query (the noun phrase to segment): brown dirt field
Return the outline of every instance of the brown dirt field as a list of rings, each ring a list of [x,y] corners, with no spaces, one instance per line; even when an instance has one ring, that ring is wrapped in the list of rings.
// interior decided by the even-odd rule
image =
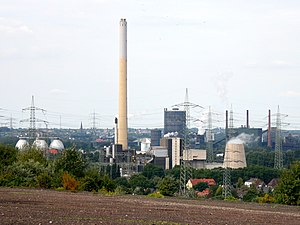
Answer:
[[[200,200],[192,200],[173,198],[156,199],[143,196],[104,196],[100,194],[87,193],[83,192],[79,193],[74,193],[62,191],[31,189],[0,188],[0,224],[252,224],[300,224],[300,207],[296,207],[271,204],[263,204],[235,202]]]

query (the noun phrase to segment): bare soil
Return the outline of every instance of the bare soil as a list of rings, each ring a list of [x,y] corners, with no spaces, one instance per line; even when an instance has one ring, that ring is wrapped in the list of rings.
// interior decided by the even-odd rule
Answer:
[[[300,225],[300,207],[287,206],[272,204],[263,204],[209,200],[194,200],[171,198],[156,199],[143,196],[105,196],[100,194],[86,193],[85,192],[77,193],[62,191],[31,189],[0,188],[0,224],[244,224],[295,224]]]

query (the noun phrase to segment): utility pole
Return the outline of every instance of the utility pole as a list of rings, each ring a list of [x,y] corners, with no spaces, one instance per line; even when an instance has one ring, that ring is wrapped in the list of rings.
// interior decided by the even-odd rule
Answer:
[[[275,149],[275,153],[274,168],[277,169],[282,169],[283,167],[283,158],[282,149],[281,132],[281,115],[279,111],[279,105],[278,108],[276,118],[276,136]]]
[[[214,158],[213,148],[213,144],[212,129],[212,115],[211,108],[209,105],[208,120],[208,128],[206,137],[207,139],[207,162],[213,162]]]

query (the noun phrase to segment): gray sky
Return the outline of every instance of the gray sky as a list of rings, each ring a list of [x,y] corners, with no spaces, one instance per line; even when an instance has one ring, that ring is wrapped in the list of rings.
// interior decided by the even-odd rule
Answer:
[[[58,127],[60,114],[62,119],[62,127],[79,127],[82,120],[84,127],[91,127],[91,113],[95,110],[98,114],[97,126],[102,128],[113,127],[114,117],[118,111],[118,66],[119,22],[120,18],[126,18],[128,23],[128,99],[129,127],[163,127],[163,109],[184,101],[185,88],[189,88],[189,97],[190,101],[219,113],[214,119],[220,121],[213,126],[224,126],[224,112],[232,104],[235,115],[235,126],[245,125],[245,110],[250,109],[250,126],[266,127],[268,109],[275,113],[279,104],[281,112],[289,115],[284,121],[291,124],[286,129],[300,129],[300,90],[299,86],[300,58],[300,1],[296,0],[184,0],[30,0],[0,0],[0,71],[2,80],[0,91],[0,106],[1,124],[11,115],[16,119],[15,127],[25,127],[29,124],[20,124],[19,120],[29,117],[29,112],[22,114],[21,109],[30,106],[31,94],[35,96],[35,105],[48,111],[45,115],[37,113],[37,117],[49,120],[51,127]],[[199,109],[192,111],[193,117],[204,118]]]

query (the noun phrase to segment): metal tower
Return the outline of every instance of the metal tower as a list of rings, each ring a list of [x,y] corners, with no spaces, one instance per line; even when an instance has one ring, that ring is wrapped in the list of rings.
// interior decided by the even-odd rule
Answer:
[[[223,185],[222,194],[224,198],[226,198],[232,195],[231,190],[231,173],[229,168],[227,167],[225,167],[223,173]]]
[[[214,158],[213,148],[213,144],[212,129],[212,116],[211,107],[209,107],[208,120],[208,124],[207,137],[206,135],[207,139],[207,162],[213,162]]]
[[[182,146],[183,151],[181,160],[180,179],[180,194],[185,196],[186,192],[186,184],[189,179],[192,178],[192,167],[190,159],[191,159],[190,152],[190,145],[189,140],[190,136],[189,131],[191,117],[190,119],[190,108],[192,108],[199,107],[204,108],[200,106],[193,103],[189,102],[188,95],[188,90],[186,87],[186,92],[185,99],[184,103],[178,104],[174,106],[181,107],[183,106],[186,113],[186,125],[184,129],[184,138]]]
[[[283,157],[282,150],[281,133],[281,115],[279,111],[279,105],[278,107],[276,119],[276,136],[275,149],[275,153],[274,168],[277,169],[282,169],[283,167]]]
[[[37,109],[38,110],[43,112],[43,113],[47,112],[45,110],[34,106],[34,96],[32,96],[31,106],[26,108],[22,109],[22,111],[30,111],[30,117],[31,118],[22,120],[19,122],[28,122],[30,123],[29,130],[29,138],[33,139],[36,138],[37,134],[36,133],[36,122],[42,122],[46,124],[47,126],[48,122],[47,121],[38,119],[35,115]]]
[[[228,197],[232,195],[231,190],[231,173],[230,169],[227,164],[224,164],[223,179],[223,185],[222,194],[224,198]],[[231,107],[229,120],[229,124],[228,135],[229,136],[228,141],[233,137],[233,114],[232,105]]]

